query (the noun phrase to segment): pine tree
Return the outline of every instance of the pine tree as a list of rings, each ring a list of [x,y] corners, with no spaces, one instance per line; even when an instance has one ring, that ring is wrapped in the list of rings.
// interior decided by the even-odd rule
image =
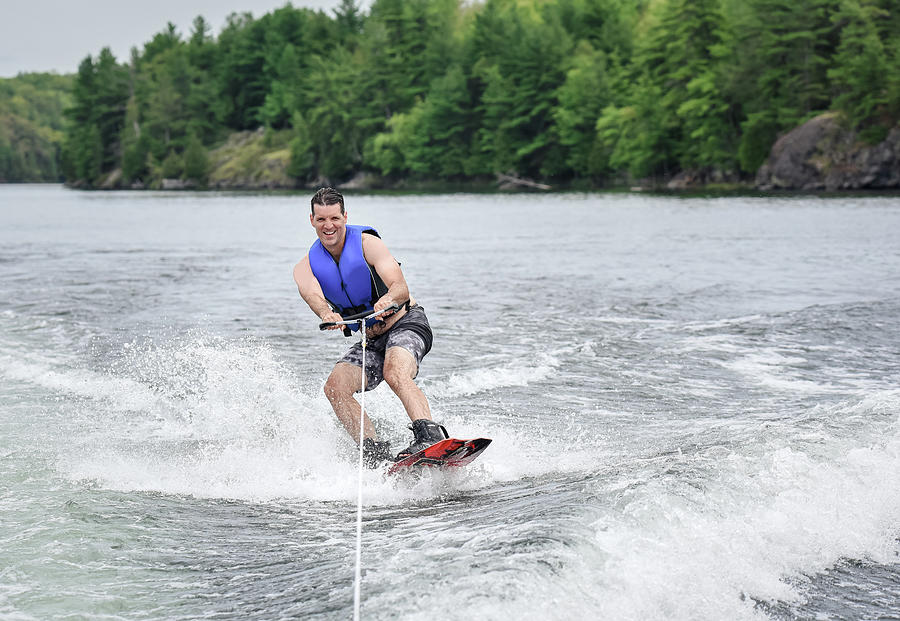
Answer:
[[[339,39],[339,43],[348,49],[355,49],[355,44],[362,31],[365,20],[355,0],[341,0],[339,6],[334,9],[335,19],[338,27]]]
[[[183,171],[182,175],[184,179],[194,181],[200,185],[205,186],[208,178],[209,170],[209,164],[207,155],[202,143],[195,134],[189,135],[183,157]]]
[[[596,176],[606,172],[607,161],[597,139],[596,124],[604,108],[613,102],[606,74],[606,55],[595,50],[586,39],[579,45],[572,59],[572,68],[567,72],[565,81],[558,91],[558,104],[553,112],[556,130],[561,144],[567,148],[566,164],[576,175],[584,177]]]
[[[315,146],[312,140],[308,124],[301,111],[294,111],[292,122],[293,137],[289,145],[290,151],[290,157],[287,174],[301,181],[308,181],[315,174]]]
[[[94,101],[97,126],[103,148],[101,167],[104,172],[119,167],[121,158],[121,146],[119,140],[119,135],[124,124],[127,102],[130,96],[129,78],[127,69],[117,63],[109,48],[102,49],[95,66],[95,83],[96,91]]]
[[[215,74],[217,57],[217,47],[211,35],[210,26],[202,16],[198,16],[193,23],[192,30],[187,46],[187,55],[189,86],[185,101],[186,112],[188,116],[187,131],[197,136],[203,144],[212,144],[222,129],[216,119],[215,104],[218,97],[216,90]]]
[[[790,129],[812,116],[828,109],[830,105],[829,83],[826,72],[837,45],[838,31],[831,18],[841,0],[750,0],[734,26],[735,38],[733,44],[739,52],[732,68],[735,77],[731,85],[746,84],[735,89],[746,119],[742,124],[739,151],[742,170],[754,172],[762,162],[779,133]]]
[[[421,102],[407,113],[396,113],[388,120],[386,130],[376,135],[366,142],[364,149],[364,158],[367,167],[376,169],[385,175],[402,174],[410,173],[414,164],[429,177],[436,176],[427,163],[418,161],[419,154],[415,151],[427,145],[428,139],[422,126],[422,117],[423,107]]]
[[[637,66],[654,83],[660,87],[662,98],[657,104],[661,109],[664,127],[663,140],[656,147],[664,152],[667,164],[683,168],[718,166],[728,168],[732,166],[729,156],[731,135],[735,134],[727,119],[727,104],[720,90],[715,69],[718,51],[722,44],[722,21],[718,0],[672,0],[663,6],[658,24],[652,27],[645,44],[638,54]]]
[[[494,8],[503,0],[488,0],[483,19],[476,19],[474,40],[484,42],[485,48],[469,48],[469,53],[476,52],[472,76],[480,83],[476,97],[480,100],[475,110],[480,127],[476,135],[473,155],[467,168],[472,173],[481,174],[513,171],[534,177],[559,174],[564,156],[553,128],[553,111],[557,104],[556,93],[566,77],[562,65],[572,51],[573,43],[554,14],[548,14],[548,21],[514,7]]]
[[[231,130],[255,129],[259,124],[259,110],[264,104],[268,88],[265,71],[265,24],[260,21],[254,21],[249,13],[229,15],[226,26],[218,37],[219,58],[216,67],[216,77],[218,96],[216,103],[216,119]]]
[[[73,106],[65,111],[71,123],[62,147],[64,172],[67,178],[92,184],[97,182],[102,174],[119,165],[121,156],[119,137],[124,121],[128,90],[127,70],[117,64],[108,48],[103,48],[95,64],[89,55],[80,65],[73,89]]]
[[[360,167],[363,141],[363,129],[354,112],[357,108],[360,95],[356,87],[360,78],[359,68],[348,51],[340,47],[332,49],[329,58],[312,57],[306,84],[309,94],[309,105],[303,114],[319,174],[335,182],[347,176]]]
[[[604,109],[596,125],[598,140],[612,169],[627,171],[637,179],[669,172],[668,167],[672,165],[670,154],[660,148],[667,138],[665,112],[658,104],[663,96],[662,87],[654,82],[647,76],[641,76],[634,85],[628,105],[618,106],[612,105]]]
[[[423,98],[432,80],[441,75],[454,60],[457,53],[452,28],[456,21],[456,0],[376,0],[367,19],[361,49],[364,60],[359,87],[367,95],[362,98],[359,113],[361,126],[369,135],[380,131],[393,114],[408,111],[418,99]]]
[[[441,77],[434,81],[425,100],[414,109],[413,137],[406,158],[408,168],[414,172],[425,176],[445,178],[463,177],[472,137],[471,124],[469,117],[470,104],[466,78],[460,66],[454,65]]]
[[[296,49],[290,42],[283,46],[280,58],[274,71],[276,77],[271,81],[271,86],[259,114],[260,118],[266,125],[277,128],[285,126],[295,110],[300,109],[303,81],[303,73]]]
[[[841,25],[840,42],[831,67],[827,73],[835,93],[832,106],[843,112],[850,126],[862,128],[863,137],[877,143],[887,134],[887,128],[881,123],[888,101],[887,82],[885,78],[889,71],[887,54],[875,26],[876,19],[885,17],[885,12],[869,4],[863,4],[857,0],[843,0],[839,11],[832,16],[834,22]]]
[[[161,163],[160,172],[161,177],[165,179],[177,179],[181,177],[184,171],[184,161],[174,148],[169,150],[166,156]]]

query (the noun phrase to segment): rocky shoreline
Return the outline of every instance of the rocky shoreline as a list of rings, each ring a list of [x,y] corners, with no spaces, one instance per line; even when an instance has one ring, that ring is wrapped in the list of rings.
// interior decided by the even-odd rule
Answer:
[[[622,180],[616,187],[639,191],[724,191],[793,191],[900,190],[900,126],[890,130],[884,140],[876,144],[865,143],[855,131],[845,128],[836,114],[826,113],[816,117],[780,137],[773,146],[769,157],[753,179],[741,178],[737,174],[713,170],[682,171],[669,179]],[[99,189],[226,190],[294,190],[311,189],[335,183],[347,190],[439,191],[526,191],[539,192],[575,189],[605,189],[581,187],[556,187],[510,174],[499,174],[494,177],[453,183],[431,180],[389,179],[373,173],[361,172],[346,180],[315,179],[303,184],[287,174],[291,151],[282,140],[272,143],[261,129],[231,134],[226,143],[208,152],[209,172],[206,185],[187,179],[160,179],[148,185],[141,183],[123,184],[120,171],[113,171],[99,185]]]
[[[857,132],[843,127],[837,114],[827,113],[814,118],[779,138],[773,146],[768,160],[757,172],[755,187],[762,191],[775,190],[824,191],[875,189],[900,189],[900,127],[891,128],[884,140],[876,144],[869,144],[861,140]]]

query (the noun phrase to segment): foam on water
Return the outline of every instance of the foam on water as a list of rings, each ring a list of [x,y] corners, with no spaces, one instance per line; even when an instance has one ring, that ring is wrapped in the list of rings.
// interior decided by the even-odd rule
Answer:
[[[807,362],[805,358],[780,351],[776,348],[761,348],[753,353],[748,354],[737,360],[722,363],[725,367],[747,376],[765,387],[794,394],[840,394],[843,390],[831,383],[819,382],[801,378],[799,373],[792,372],[792,368],[800,366]]]
[[[107,489],[247,500],[298,499],[317,501],[353,501],[356,494],[356,447],[337,422],[318,382],[303,381],[275,358],[269,346],[251,341],[226,341],[195,332],[161,344],[151,341],[125,343],[107,372],[85,370],[45,358],[5,350],[0,357],[0,371],[9,378],[82,400],[77,406],[80,416],[72,443],[61,448],[58,467],[66,478]],[[475,489],[495,481],[512,480],[566,466],[534,458],[540,443],[510,431],[491,429],[493,458],[451,476],[435,474],[400,483],[379,470],[364,472],[366,504],[388,504],[445,493],[449,489]],[[546,355],[529,367],[516,364],[479,369],[426,383],[429,396],[468,395],[505,386],[522,386],[546,376],[559,361]],[[406,418],[399,402],[386,388],[367,394],[367,411],[397,447],[407,441]],[[442,418],[458,437],[488,435],[482,422],[449,413]]]
[[[842,405],[835,414],[870,420],[870,428],[861,439],[821,433],[814,452],[784,433],[737,450],[712,449],[671,462],[665,472],[645,478],[598,484],[601,496],[610,499],[611,507],[595,522],[596,540],[581,550],[591,570],[581,564],[563,580],[575,580],[585,589],[598,589],[606,595],[596,604],[597,617],[623,619],[669,618],[673,619],[764,618],[757,601],[797,602],[806,576],[827,569],[844,558],[867,559],[883,564],[900,561],[897,525],[900,521],[900,490],[895,483],[900,475],[900,392],[890,391]],[[573,615],[581,608],[572,605]]]
[[[29,592],[31,587],[27,583],[23,583],[22,576],[5,567],[0,570],[0,617],[5,621],[33,621],[37,618],[24,613],[11,604],[10,600]]]
[[[504,365],[473,369],[464,372],[451,374],[449,379],[437,381],[423,381],[423,388],[432,396],[443,398],[466,396],[502,387],[518,387],[547,378],[559,367],[560,360],[551,354],[543,353],[538,355],[528,363],[514,362]]]
[[[58,359],[54,360],[34,353],[24,354],[0,349],[0,372],[9,380],[31,383],[54,392],[76,397],[82,397],[107,401],[112,408],[119,410],[134,410],[149,409],[156,400],[155,395],[143,385],[126,378],[117,378],[84,369],[74,369],[61,367]]]
[[[481,592],[467,575],[457,577],[459,589],[421,595],[424,608],[477,606],[482,619],[594,618],[632,620],[655,619],[768,619],[766,604],[781,602],[801,606],[808,578],[847,559],[864,559],[885,565],[900,562],[897,525],[900,521],[900,417],[900,391],[887,391],[836,407],[832,414],[868,420],[871,426],[862,436],[846,437],[821,431],[814,451],[788,433],[775,433],[737,449],[716,445],[690,453],[660,456],[644,471],[623,464],[598,471],[581,509],[573,508],[573,524],[566,534],[549,532],[534,540],[534,553],[528,547],[509,553],[510,572],[490,574],[494,590],[505,596],[470,599],[471,592]],[[557,537],[562,539],[549,550],[539,542]],[[580,536],[579,515],[590,535]],[[492,530],[483,543],[489,546]]]

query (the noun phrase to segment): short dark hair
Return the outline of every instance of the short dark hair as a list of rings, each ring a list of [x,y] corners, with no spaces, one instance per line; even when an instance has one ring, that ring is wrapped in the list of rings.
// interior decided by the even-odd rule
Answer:
[[[320,188],[311,199],[311,214],[314,215],[315,211],[314,209],[316,205],[322,205],[324,206],[336,204],[340,205],[341,214],[344,214],[344,199],[341,193],[330,187],[326,187],[324,188]]]

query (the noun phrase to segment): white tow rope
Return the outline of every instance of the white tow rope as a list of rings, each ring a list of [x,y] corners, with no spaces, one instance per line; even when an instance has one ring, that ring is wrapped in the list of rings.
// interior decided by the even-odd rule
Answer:
[[[362,490],[363,468],[364,423],[365,413],[365,363],[367,343],[366,339],[365,320],[360,320],[362,355],[361,390],[359,429],[358,489],[357,500],[356,545],[354,588],[354,621],[360,621],[361,573],[361,549],[362,527]]]
[[[365,408],[365,362],[367,342],[366,337],[366,320],[388,312],[395,312],[400,310],[400,306],[395,303],[385,308],[364,315],[354,315],[338,322],[324,322],[319,324],[320,331],[338,326],[346,326],[358,323],[361,336],[362,357],[360,410],[359,427],[359,447],[357,505],[355,570],[354,579],[354,621],[360,620],[361,570],[362,511],[363,456]]]

